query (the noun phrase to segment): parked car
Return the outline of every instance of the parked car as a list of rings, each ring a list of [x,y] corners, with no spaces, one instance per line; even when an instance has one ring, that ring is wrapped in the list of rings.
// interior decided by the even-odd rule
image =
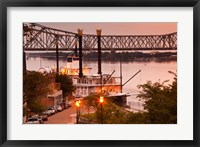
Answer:
[[[48,121],[48,115],[44,113],[40,113],[39,115],[42,119],[44,121]]]
[[[61,109],[66,109],[67,107],[65,102],[63,102],[59,105],[63,108]]]
[[[44,123],[43,122],[43,118],[37,114],[34,115],[30,118],[37,118],[38,119],[40,124]]]
[[[51,116],[52,114],[51,110],[47,110],[42,113],[45,115],[47,115],[47,117]]]
[[[67,108],[69,108],[73,105],[72,104],[71,102],[67,102],[66,105]]]
[[[61,112],[63,110],[61,106],[60,105],[56,105],[58,106],[55,106],[55,108],[57,112]]]
[[[48,110],[51,114],[52,115],[56,113],[56,111],[53,107],[49,107]]]
[[[28,119],[27,124],[41,124],[41,122],[39,118],[35,117],[32,117]]]

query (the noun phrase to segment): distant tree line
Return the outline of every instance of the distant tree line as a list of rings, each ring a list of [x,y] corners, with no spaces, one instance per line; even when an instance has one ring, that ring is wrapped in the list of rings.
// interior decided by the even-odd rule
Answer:
[[[112,61],[116,62],[120,61],[120,57],[121,59],[121,60],[126,62],[133,61],[149,61],[154,60],[159,62],[160,61],[176,61],[177,59],[177,53],[175,52],[156,52],[152,53],[134,52],[118,52],[120,53],[114,52],[102,52],[102,61]],[[84,53],[83,56],[84,60],[91,61],[96,61],[98,56],[98,53],[96,52],[91,52],[89,53]],[[155,60],[156,59],[158,60]]]
[[[108,61],[119,62],[121,57],[121,60],[124,62],[135,61],[140,62],[151,61],[153,60],[158,62],[169,61],[177,61],[177,53],[175,52],[152,52],[148,53],[140,52],[118,52],[112,51],[110,52],[102,52],[102,61]],[[56,57],[56,56],[55,52],[46,53],[28,53],[27,55],[31,57],[41,57],[51,59],[55,59]],[[83,52],[83,60],[90,61],[97,61],[98,55],[98,53],[96,52]],[[59,52],[59,58],[62,60],[67,60],[67,56],[76,55],[73,53],[63,52]]]

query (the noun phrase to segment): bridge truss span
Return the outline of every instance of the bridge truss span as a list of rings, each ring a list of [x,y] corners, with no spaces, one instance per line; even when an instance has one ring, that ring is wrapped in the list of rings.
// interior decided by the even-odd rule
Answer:
[[[23,27],[23,47],[25,51],[43,51],[56,50],[57,46],[59,50],[66,51],[71,51],[76,49],[78,45],[78,34],[73,32],[65,31],[51,28],[43,26],[38,24],[32,23],[28,24],[24,24]],[[177,33],[175,32],[173,33],[161,35],[125,35],[101,35],[101,50],[122,50],[120,51],[127,50],[176,50],[177,48]],[[97,35],[85,34],[83,34],[82,39],[82,45],[83,51],[86,50],[96,50],[98,49],[97,40]]]

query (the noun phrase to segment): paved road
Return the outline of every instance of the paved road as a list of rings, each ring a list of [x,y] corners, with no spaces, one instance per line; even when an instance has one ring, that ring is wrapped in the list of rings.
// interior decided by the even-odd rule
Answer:
[[[44,124],[73,124],[75,120],[73,120],[77,117],[73,117],[71,116],[76,116],[76,106],[75,108],[74,104],[71,105],[73,106],[69,108],[64,110],[61,112],[59,112],[49,117],[48,116],[48,121],[44,121]]]

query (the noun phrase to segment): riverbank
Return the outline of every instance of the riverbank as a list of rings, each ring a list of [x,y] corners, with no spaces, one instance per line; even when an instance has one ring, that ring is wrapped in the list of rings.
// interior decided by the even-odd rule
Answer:
[[[177,61],[177,52],[160,52],[156,51],[158,52],[151,52],[147,53],[143,52],[106,52],[102,52],[102,56],[101,54],[102,61],[115,62],[119,62],[120,60],[124,62],[148,62],[152,61],[159,62],[164,62]],[[27,53],[27,58],[36,57],[34,58],[38,57],[45,58],[49,60],[55,60],[56,58],[56,56],[54,52],[50,52],[46,53]],[[87,53],[83,53],[83,60],[86,61],[97,61],[98,55],[98,53],[96,52],[91,52]],[[71,55],[71,53],[64,52],[60,52],[59,55],[59,60],[67,60],[67,57]]]

